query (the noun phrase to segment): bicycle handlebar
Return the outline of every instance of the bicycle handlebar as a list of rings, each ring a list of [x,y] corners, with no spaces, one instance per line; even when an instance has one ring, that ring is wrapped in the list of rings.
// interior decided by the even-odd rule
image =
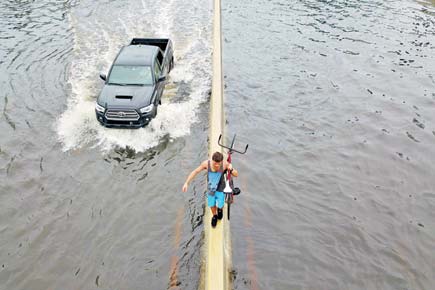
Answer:
[[[233,148],[234,147],[234,143],[235,141],[236,135],[234,135],[231,145],[231,147],[228,147],[224,145],[220,142],[222,137],[222,134],[220,134],[218,141],[218,145],[224,148],[229,150],[229,154],[232,154],[230,153],[235,152],[241,154],[245,154],[247,151],[249,144],[246,144],[244,151],[240,151]]]

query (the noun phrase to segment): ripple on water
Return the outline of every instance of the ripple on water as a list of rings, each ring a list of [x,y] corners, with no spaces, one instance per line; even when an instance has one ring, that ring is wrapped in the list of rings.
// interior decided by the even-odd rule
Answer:
[[[433,179],[426,173],[435,170],[429,156],[434,155],[433,140],[435,117],[433,99],[433,36],[435,29],[433,18],[428,12],[435,8],[426,2],[424,8],[412,1],[301,1],[293,3],[277,0],[256,2],[236,1],[226,4],[225,43],[226,98],[229,111],[229,130],[248,137],[253,149],[245,157],[246,166],[240,170],[246,176],[244,203],[252,207],[252,230],[232,223],[234,243],[233,262],[237,270],[236,287],[245,288],[244,282],[258,274],[261,287],[294,289],[363,289],[430,288],[435,282],[427,273],[433,272],[431,247],[434,237],[425,233],[427,222],[433,211],[417,207],[408,196],[411,192],[433,190]],[[255,265],[246,265],[246,241],[250,236],[255,243]],[[424,220],[415,218],[416,212],[424,216]],[[434,207],[433,199],[426,199],[427,203]],[[243,111],[247,118],[239,117]],[[311,279],[314,271],[317,279]]]

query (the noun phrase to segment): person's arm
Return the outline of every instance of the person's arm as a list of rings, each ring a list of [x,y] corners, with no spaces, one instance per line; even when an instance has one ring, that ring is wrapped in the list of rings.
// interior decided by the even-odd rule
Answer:
[[[226,163],[226,169],[230,171],[232,176],[237,177],[238,177],[238,172],[237,170],[233,168],[231,163]]]
[[[189,184],[196,176],[198,173],[205,169],[207,169],[207,161],[203,161],[205,162],[202,162],[200,166],[199,166],[194,170],[190,173],[185,182],[182,188],[182,191],[185,192],[186,192]]]

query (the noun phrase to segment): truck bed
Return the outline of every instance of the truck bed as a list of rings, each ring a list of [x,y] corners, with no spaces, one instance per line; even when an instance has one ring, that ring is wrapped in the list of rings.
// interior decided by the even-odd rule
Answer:
[[[170,41],[169,39],[163,39],[145,38],[133,38],[130,44],[131,45],[145,45],[158,46],[163,52],[167,52],[166,51],[167,46]]]

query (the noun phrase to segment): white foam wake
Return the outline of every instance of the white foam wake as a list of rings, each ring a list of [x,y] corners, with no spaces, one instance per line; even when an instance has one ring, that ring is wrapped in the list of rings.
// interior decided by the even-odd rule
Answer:
[[[79,6],[72,10],[70,17],[70,22],[75,35],[74,44],[74,51],[75,57],[71,65],[69,82],[71,87],[71,94],[69,98],[66,111],[59,117],[56,128],[57,133],[65,151],[77,149],[87,146],[100,148],[104,151],[117,147],[129,147],[137,151],[142,151],[157,145],[164,135],[173,138],[189,135],[191,124],[197,121],[196,112],[199,106],[207,97],[207,93],[210,87],[210,56],[209,37],[208,33],[198,33],[203,24],[182,26],[182,22],[177,22],[176,32],[174,26],[174,19],[181,16],[175,14],[174,5],[187,5],[177,3],[173,0],[160,7],[147,6],[145,0],[139,3],[131,3],[113,10],[116,15],[110,15],[111,8],[94,10],[92,14],[83,16]],[[100,71],[107,72],[114,58],[122,45],[126,44],[134,37],[170,37],[177,34],[174,41],[176,65],[170,75],[169,82],[162,100],[163,104],[158,109],[158,115],[147,127],[133,130],[104,128],[97,122],[94,111],[96,98],[102,86],[102,81],[97,77]],[[177,103],[173,100],[172,96],[180,94],[181,88],[190,94],[185,98],[177,98]],[[160,21],[153,21],[148,15],[152,15]],[[182,31],[188,31],[184,37]],[[153,9],[158,12],[153,15]],[[149,27],[154,27],[153,32]],[[141,21],[137,19],[149,19]],[[177,41],[180,45],[177,49]]]

